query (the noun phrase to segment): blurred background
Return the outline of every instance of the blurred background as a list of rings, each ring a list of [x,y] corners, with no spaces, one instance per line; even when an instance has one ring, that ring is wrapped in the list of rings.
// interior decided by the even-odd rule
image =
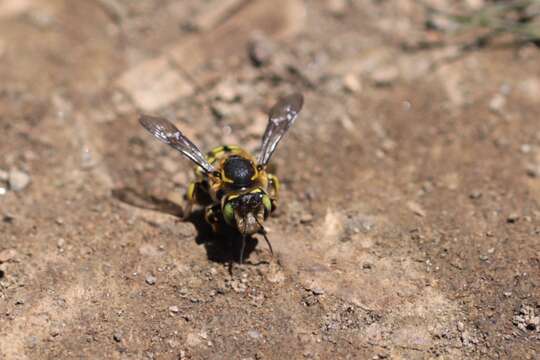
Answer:
[[[324,0],[84,0],[0,0],[0,359],[72,358],[203,359],[361,358],[454,359],[489,358],[535,359],[540,355],[540,220],[540,2],[536,0]],[[278,214],[267,223],[277,257],[271,260],[264,243],[254,241],[247,264],[227,271],[236,251],[195,218],[183,223],[178,216],[185,189],[192,178],[192,163],[146,134],[136,121],[140,112],[168,117],[205,152],[220,144],[238,144],[256,153],[267,122],[267,110],[281,95],[299,91],[305,96],[302,114],[271,160],[283,186]]]

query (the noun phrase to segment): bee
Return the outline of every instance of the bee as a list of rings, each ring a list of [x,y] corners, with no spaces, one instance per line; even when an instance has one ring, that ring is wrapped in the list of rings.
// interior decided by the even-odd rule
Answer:
[[[267,171],[267,166],[278,144],[284,135],[297,118],[303,106],[303,96],[297,92],[279,99],[269,112],[269,120],[263,136],[260,151],[256,157],[237,145],[225,145],[214,148],[204,156],[197,146],[175,126],[165,118],[146,115],[141,115],[139,119],[140,124],[155,137],[180,152],[197,165],[194,169],[196,180],[190,183],[186,194],[187,204],[184,209],[184,218],[188,217],[194,204],[204,206],[204,219],[211,225],[214,232],[219,232],[223,226],[233,227],[241,234],[241,245],[239,263],[243,262],[246,236],[258,233],[263,235],[272,256],[273,250],[263,223],[276,208],[280,184],[278,178]]]

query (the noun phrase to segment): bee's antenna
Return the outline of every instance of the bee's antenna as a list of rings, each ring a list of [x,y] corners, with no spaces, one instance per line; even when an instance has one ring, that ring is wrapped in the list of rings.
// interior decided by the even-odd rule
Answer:
[[[273,258],[274,254],[273,251],[272,246],[267,236],[267,232],[264,227],[263,224],[260,223],[258,219],[256,219],[256,220],[258,224],[261,228],[261,232],[269,248],[270,252]]]
[[[243,260],[245,245],[245,238],[246,236],[244,232],[242,235],[242,241],[240,255],[240,264],[243,264]]]
[[[242,264],[243,263],[243,259],[245,247],[246,229],[247,225],[246,218],[244,215],[244,227],[242,233],[242,241],[240,255],[240,264]]]

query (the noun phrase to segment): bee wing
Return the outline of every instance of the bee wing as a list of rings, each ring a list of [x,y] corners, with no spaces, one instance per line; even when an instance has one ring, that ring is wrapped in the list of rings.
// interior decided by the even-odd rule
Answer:
[[[183,135],[181,131],[169,121],[164,118],[145,115],[141,115],[139,121],[142,126],[155,137],[161,141],[169,145],[183,154],[203,169],[207,173],[213,172],[215,169],[206,159],[199,149],[187,137]]]
[[[280,140],[294,122],[303,106],[303,96],[299,93],[296,93],[280,98],[276,104],[269,110],[269,121],[263,136],[261,149],[257,159],[259,164],[264,166],[268,163]]]

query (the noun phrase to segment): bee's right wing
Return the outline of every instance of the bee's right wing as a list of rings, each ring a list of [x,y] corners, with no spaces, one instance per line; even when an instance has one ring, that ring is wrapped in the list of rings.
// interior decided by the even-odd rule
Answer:
[[[183,154],[203,169],[207,173],[211,173],[216,169],[209,163],[199,149],[186,137],[182,134],[180,130],[165,118],[146,115],[141,115],[139,121],[142,126],[155,137],[161,141],[169,145]]]
[[[295,93],[281,98],[269,111],[269,121],[264,134],[263,137],[261,149],[257,160],[260,165],[265,166],[269,161],[279,142],[283,136],[296,119],[303,105],[303,96],[299,93]]]

